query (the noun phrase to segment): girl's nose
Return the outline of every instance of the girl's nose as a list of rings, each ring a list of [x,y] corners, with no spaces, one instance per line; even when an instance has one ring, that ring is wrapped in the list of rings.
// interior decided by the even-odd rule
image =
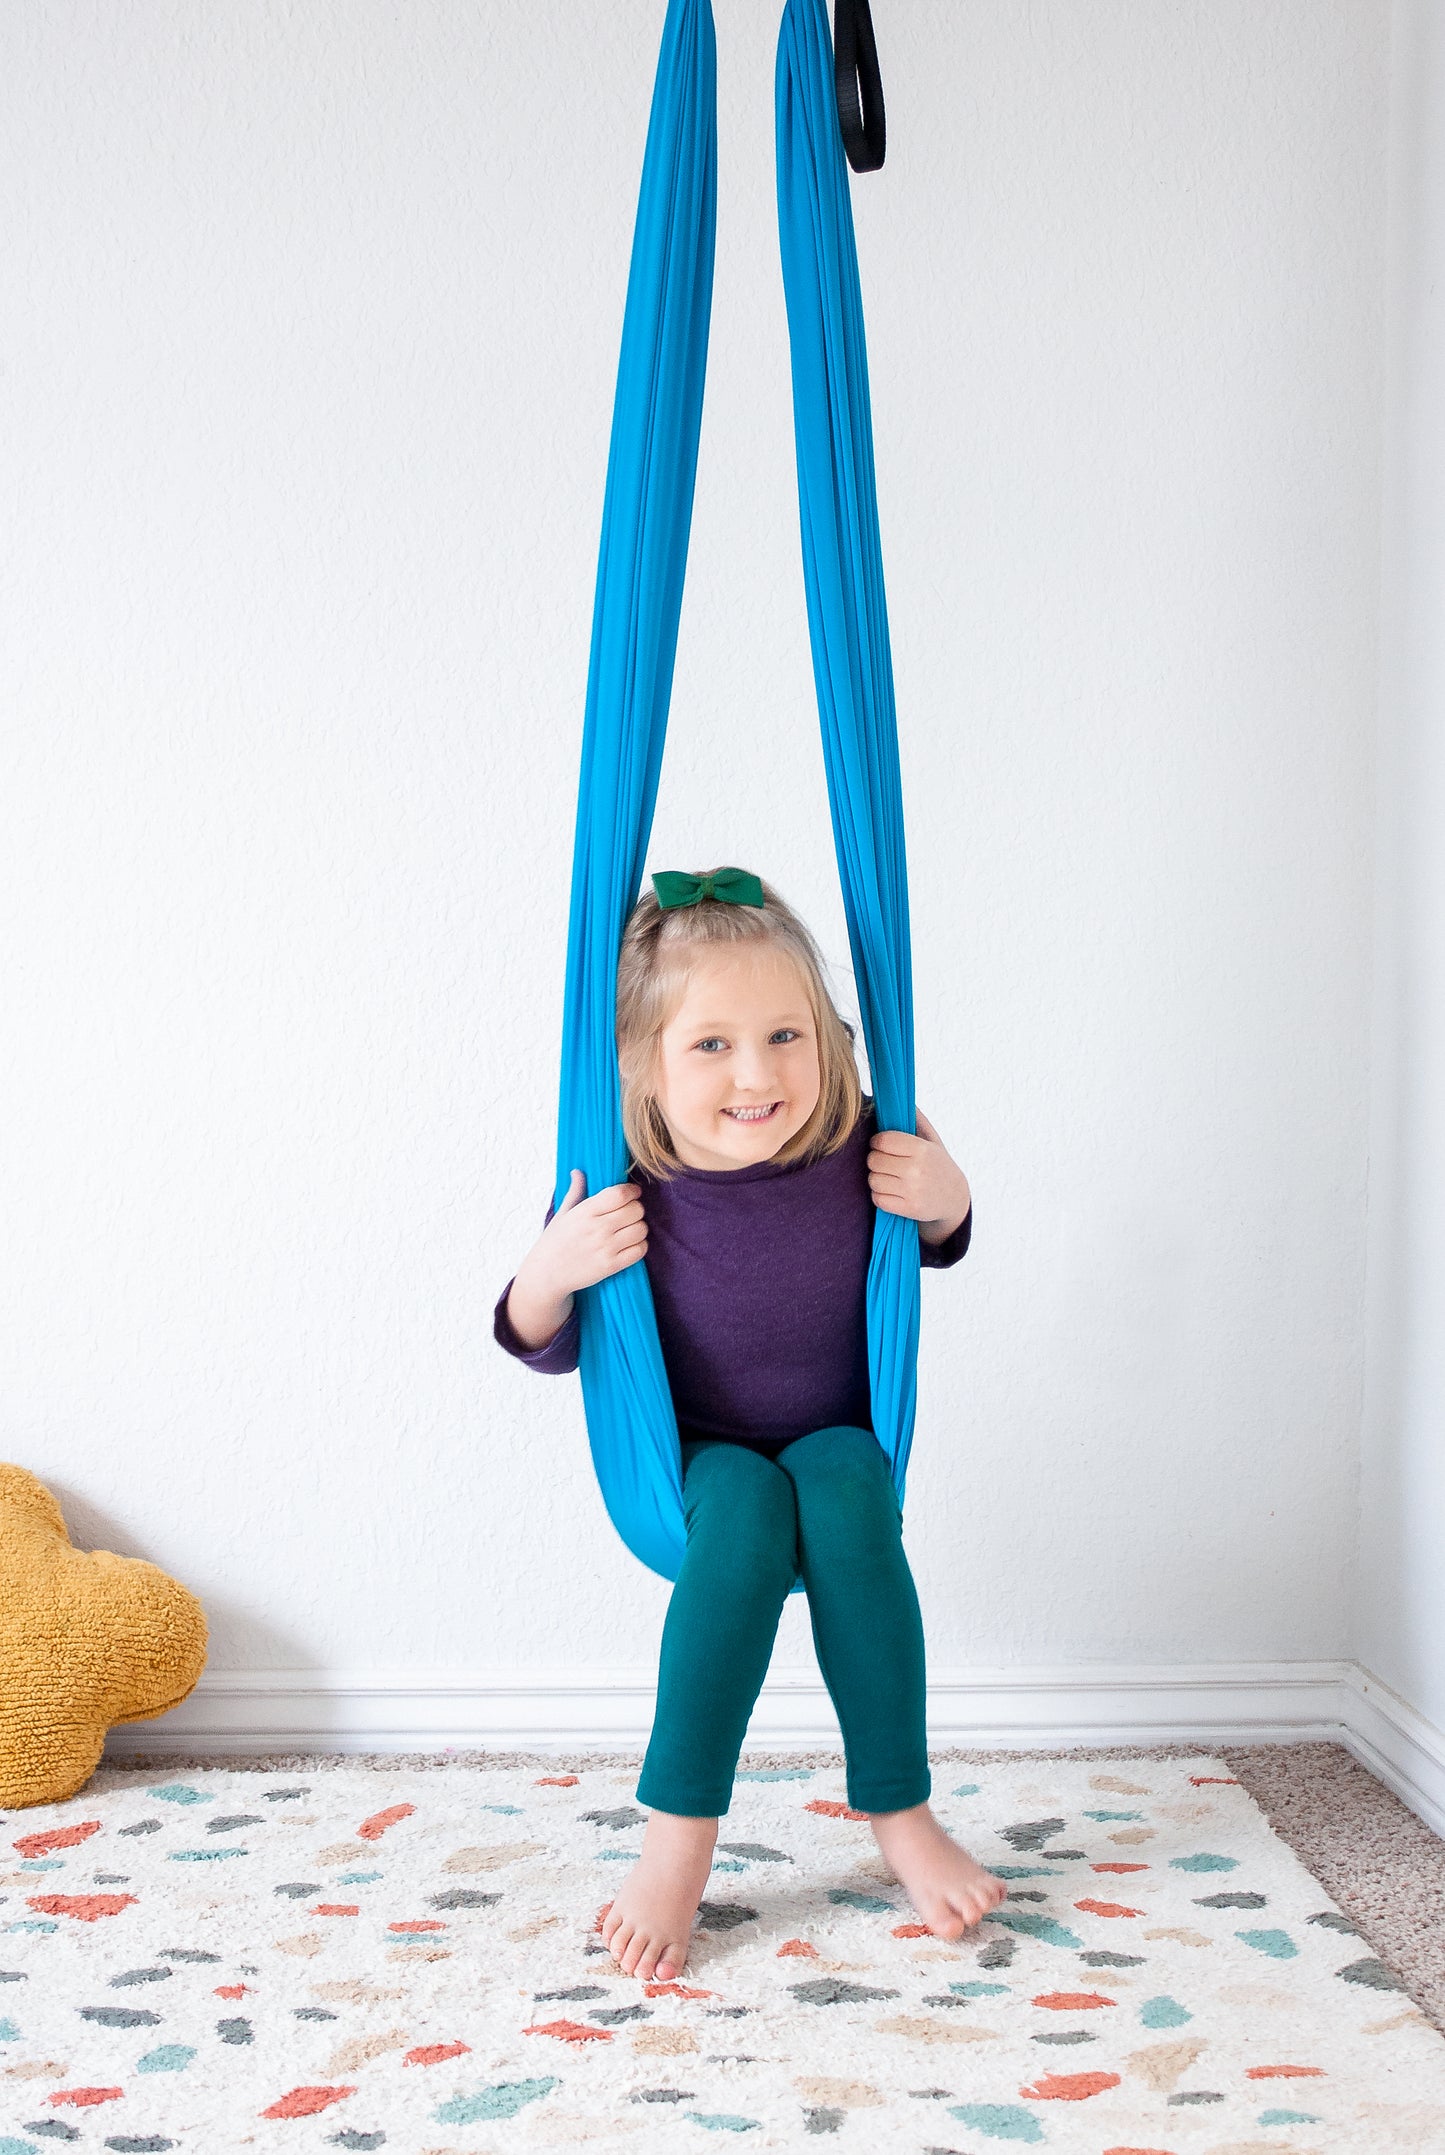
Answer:
[[[762,1094],[768,1092],[772,1086],[773,1058],[765,1049],[740,1049],[735,1058],[733,1076],[736,1088],[742,1092]]]

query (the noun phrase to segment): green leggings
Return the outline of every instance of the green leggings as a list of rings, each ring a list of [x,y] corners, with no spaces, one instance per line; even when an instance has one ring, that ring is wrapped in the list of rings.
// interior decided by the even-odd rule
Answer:
[[[917,1597],[901,1538],[901,1512],[885,1455],[871,1431],[840,1425],[805,1434],[772,1458],[721,1440],[683,1443],[686,1548],[663,1629],[655,1720],[636,1796],[650,1808],[687,1816],[720,1816],[728,1810],[739,1751],[770,1660],[782,1607],[799,1573],[806,1589],[819,1665],[837,1713],[846,1751],[848,1803],[857,1810],[886,1813],[923,1803],[932,1788],[926,1749],[924,1641]]]

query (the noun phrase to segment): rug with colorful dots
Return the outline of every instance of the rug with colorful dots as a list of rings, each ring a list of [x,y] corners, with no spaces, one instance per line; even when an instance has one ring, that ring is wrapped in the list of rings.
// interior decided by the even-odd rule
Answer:
[[[916,1921],[832,1768],[772,1767],[740,1775],[682,1980],[644,1983],[616,1972],[596,1929],[641,1836],[634,1770],[579,1759],[552,1769],[201,1771],[172,1778],[107,1767],[72,1801],[0,1815],[0,2155],[47,2155],[65,2145],[129,2155],[381,2149],[400,2155],[501,2155],[512,2149],[668,2150],[727,2145],[971,2155],[1034,2147],[1069,2155],[1425,2155],[1445,2150],[1445,2044],[1217,1760],[1175,1758],[1115,1765],[1055,1759],[944,1769],[934,1793],[942,1820],[1008,1883],[1008,1901],[971,1936],[950,1944]]]

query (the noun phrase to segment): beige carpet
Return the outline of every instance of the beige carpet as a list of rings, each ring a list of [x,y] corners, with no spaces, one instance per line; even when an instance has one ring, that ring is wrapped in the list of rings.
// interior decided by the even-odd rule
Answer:
[[[1445,2032],[1445,1843],[1338,1743],[1227,1748],[1221,1752],[1279,1833],[1341,1909],[1351,1916],[1378,1956],[1403,1980],[1416,2003]]]

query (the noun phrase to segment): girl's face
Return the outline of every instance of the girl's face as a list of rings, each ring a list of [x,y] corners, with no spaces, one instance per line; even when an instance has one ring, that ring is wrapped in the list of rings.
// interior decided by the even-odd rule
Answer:
[[[679,1008],[661,1033],[659,1048],[658,1101],[679,1161],[688,1167],[717,1170],[736,1169],[768,1160],[806,1124],[819,1100],[821,1082],[816,1025],[806,985],[797,965],[779,950],[756,947],[706,953],[694,965]]]

